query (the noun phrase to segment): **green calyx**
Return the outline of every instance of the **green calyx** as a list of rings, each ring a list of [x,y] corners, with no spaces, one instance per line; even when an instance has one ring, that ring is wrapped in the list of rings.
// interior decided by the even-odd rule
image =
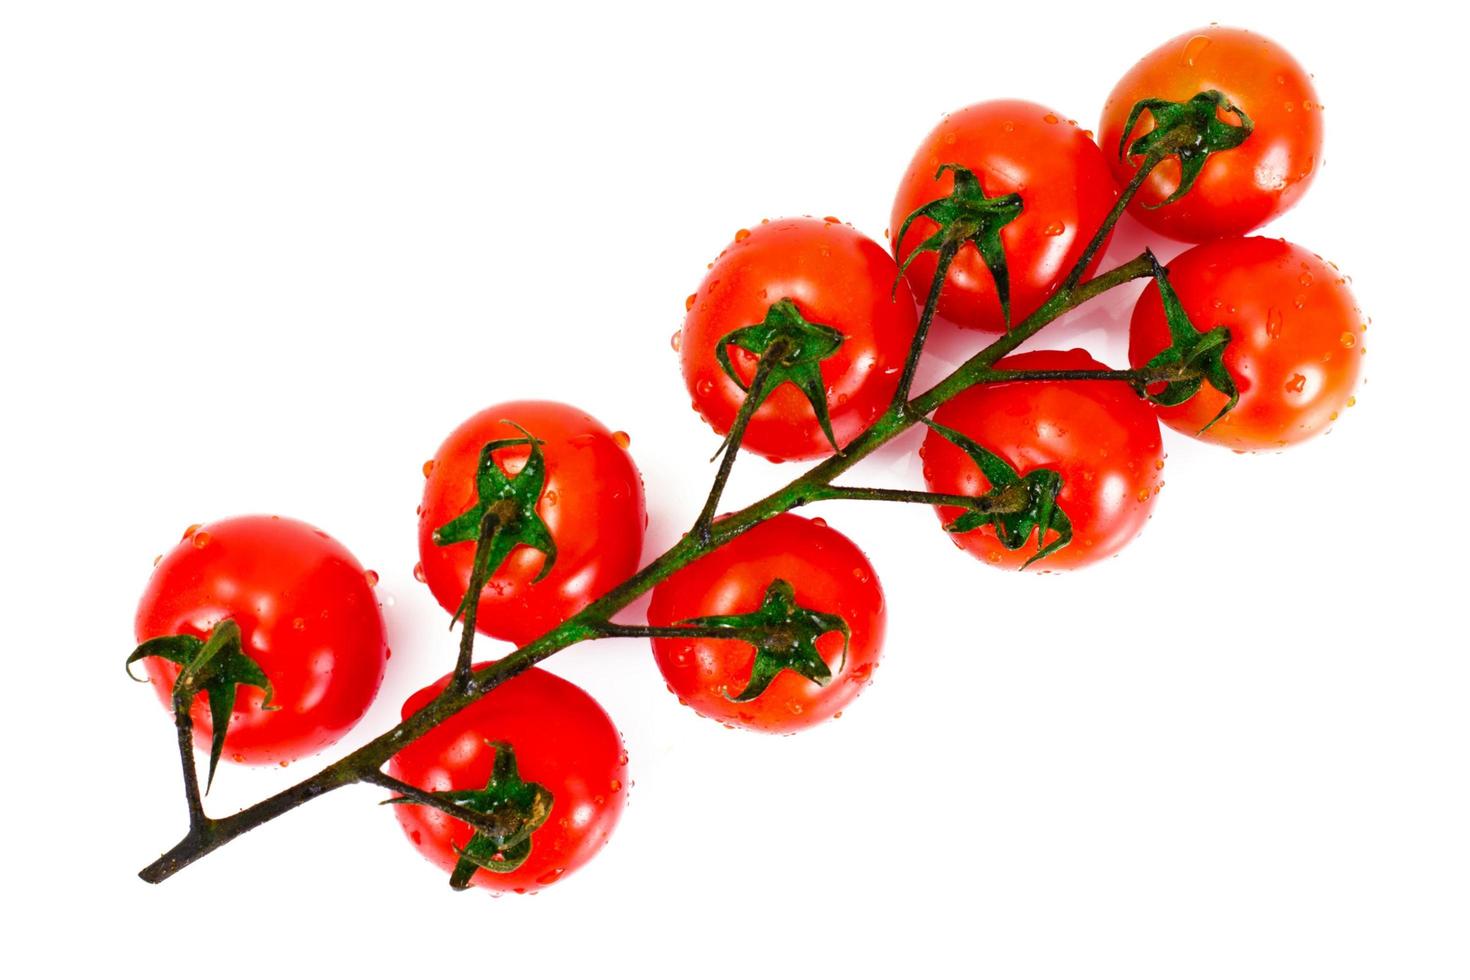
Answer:
[[[820,373],[820,363],[834,354],[845,340],[844,335],[830,326],[807,321],[791,299],[781,299],[770,306],[762,322],[737,329],[721,338],[716,346],[716,358],[725,373],[755,401],[752,411],[783,383],[791,383],[807,398],[822,430],[836,451],[838,446],[831,424],[825,384]],[[736,373],[729,354],[729,346],[738,347],[766,361],[764,380],[757,391],[751,391]]]
[[[756,651],[750,678],[741,693],[726,696],[733,702],[748,702],[760,696],[782,670],[791,670],[820,686],[829,684],[834,674],[815,647],[816,640],[832,631],[840,632],[844,640],[840,670],[846,658],[851,636],[849,627],[841,616],[805,608],[796,603],[792,584],[777,578],[768,586],[759,609],[747,614],[699,617],[683,621],[681,625],[712,629],[711,635],[718,638],[723,631],[754,646]]]
[[[501,818],[509,827],[504,833],[494,834],[478,829],[463,848],[458,850],[459,858],[451,874],[450,885],[458,891],[468,888],[476,871],[480,869],[499,874],[511,872],[520,867],[531,853],[532,834],[548,820],[554,800],[551,792],[539,784],[524,781],[520,777],[513,748],[507,742],[488,742],[496,751],[492,772],[485,788],[477,790],[451,790],[429,793],[429,797],[476,812]],[[397,797],[384,802],[391,804],[433,805],[404,797]]]
[[[1119,158],[1176,156],[1180,163],[1180,179],[1178,188],[1165,200],[1149,207],[1156,208],[1172,203],[1188,192],[1198,177],[1209,155],[1240,146],[1253,131],[1253,122],[1243,110],[1229,102],[1225,95],[1217,90],[1207,90],[1182,103],[1159,99],[1144,99],[1134,105],[1125,124],[1119,146]],[[1154,119],[1154,128],[1128,145],[1128,136],[1144,112],[1148,112]],[[1238,125],[1221,120],[1217,114],[1221,110],[1235,114],[1240,120]]]
[[[1063,482],[1058,471],[1042,468],[1034,470],[1023,477],[1005,460],[962,433],[925,418],[924,423],[963,451],[979,468],[992,487],[988,494],[976,500],[976,505],[945,525],[945,530],[955,534],[969,532],[988,525],[994,528],[997,539],[1008,550],[1019,550],[1026,545],[1035,529],[1038,550],[1022,565],[1023,569],[1053,554],[1071,542],[1073,535],[1072,522],[1056,502]],[[1049,531],[1057,531],[1057,537],[1048,545],[1045,540]]]
[[[1235,381],[1222,360],[1230,339],[1228,327],[1218,325],[1207,332],[1200,332],[1191,322],[1169,280],[1167,271],[1149,251],[1147,257],[1153,266],[1154,282],[1159,291],[1171,338],[1171,345],[1148,362],[1143,369],[1147,379],[1138,386],[1139,394],[1157,404],[1167,406],[1179,405],[1193,397],[1206,381],[1228,399],[1217,415],[1199,431],[1204,433],[1237,405],[1239,394]],[[1162,389],[1150,392],[1150,385],[1164,382]]]
[[[499,568],[518,544],[543,552],[543,564],[534,581],[541,581],[552,570],[557,554],[555,541],[536,509],[545,485],[546,466],[539,442],[522,427],[508,420],[501,420],[522,432],[525,438],[510,438],[491,441],[481,449],[476,478],[477,503],[471,508],[434,531],[433,540],[439,547],[468,542],[478,542],[471,581],[482,583]],[[512,476],[503,471],[492,456],[495,451],[515,446],[529,446],[529,455],[520,471]],[[454,621],[463,616],[468,606],[478,601],[479,589],[470,588],[466,593]]]
[[[272,710],[273,689],[262,668],[244,650],[240,628],[232,618],[218,622],[205,640],[186,634],[156,637],[141,643],[127,659],[126,666],[131,677],[131,664],[148,657],[158,657],[180,665],[182,669],[174,683],[173,698],[176,711],[186,712],[196,694],[206,692],[210,715],[212,736],[206,791],[210,788],[222,751],[228,726],[240,684],[254,686],[263,692],[262,709]]]
[[[900,278],[919,253],[934,252],[939,256],[939,268],[935,275],[942,279],[951,260],[964,244],[972,244],[978,251],[992,276],[1007,328],[1010,324],[1009,287],[1007,268],[1000,230],[1024,210],[1020,194],[1013,193],[994,198],[987,197],[972,171],[960,165],[947,163],[939,167],[935,180],[948,171],[954,174],[954,188],[948,196],[931,201],[917,209],[905,218],[894,240],[895,253],[901,252],[901,245],[912,223],[921,216],[939,225],[937,230],[913,249],[904,260],[899,272]]]

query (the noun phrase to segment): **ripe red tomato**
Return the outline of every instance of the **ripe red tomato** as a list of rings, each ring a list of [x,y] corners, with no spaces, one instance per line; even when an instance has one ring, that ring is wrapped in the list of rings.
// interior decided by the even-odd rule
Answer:
[[[474,868],[470,883],[495,891],[529,892],[550,884],[581,867],[607,843],[624,806],[628,783],[627,758],[618,730],[600,705],[582,689],[546,671],[532,668],[508,680],[400,751],[389,763],[390,775],[430,792],[486,789],[500,751],[495,742],[510,746],[519,778],[549,790],[552,806],[544,822],[530,834],[530,851],[518,868],[503,872]],[[451,875],[475,834],[472,827],[428,805],[402,804],[394,807],[401,826],[418,851]],[[449,675],[410,697],[402,709],[405,718],[422,708],[445,688]]]
[[[1239,389],[1240,402],[1208,431],[1199,432],[1227,402],[1225,397],[1207,385],[1190,400],[1175,407],[1157,407],[1159,417],[1174,430],[1241,451],[1275,449],[1299,442],[1327,428],[1351,402],[1361,365],[1363,319],[1341,273],[1310,251],[1275,238],[1236,238],[1207,243],[1186,251],[1168,265],[1169,279],[1193,325],[1204,331],[1225,324],[1232,336],[1222,359]],[[1150,287],[1141,296],[1132,315],[1129,357],[1135,367],[1144,365],[1169,344],[1169,333],[1158,291]]]
[[[715,262],[689,301],[685,324],[678,340],[683,374],[695,408],[719,434],[727,433],[746,395],[717,362],[718,342],[732,332],[765,321],[773,304],[788,298],[807,321],[834,329],[844,337],[839,348],[817,366],[834,435],[841,446],[853,439],[888,406],[916,329],[915,307],[905,285],[893,292],[898,268],[882,246],[835,219],[790,218],[762,223],[749,232],[741,231]],[[775,460],[813,458],[833,451],[807,395],[793,383],[784,383],[770,392],[747,426],[743,446]],[[759,357],[733,344],[726,349],[742,385],[750,385]]]
[[[140,601],[134,626],[138,641],[183,634],[204,639],[221,620],[232,619],[240,626],[245,654],[260,666],[273,688],[272,709],[262,710],[263,691],[241,685],[224,740],[223,758],[252,764],[286,763],[333,744],[363,716],[378,691],[389,655],[380,608],[373,590],[375,580],[340,543],[308,524],[280,517],[244,516],[191,527],[180,542],[158,562]],[[169,707],[179,665],[151,656],[143,664],[163,703]],[[201,691],[192,708],[196,744],[207,750],[213,733],[206,695]]]
[[[441,546],[435,542],[434,532],[472,509],[478,503],[476,480],[482,448],[493,440],[525,438],[513,422],[540,441],[545,464],[544,483],[535,509],[554,542],[557,556],[541,580],[546,554],[529,546],[517,546],[492,575],[479,600],[477,630],[522,645],[563,621],[637,570],[647,521],[641,477],[626,447],[626,436],[610,432],[591,416],[571,406],[551,401],[518,401],[493,406],[474,415],[451,433],[425,468],[427,478],[419,514],[420,576],[446,611],[457,611],[468,585],[476,549],[474,539]],[[511,478],[520,472],[531,452],[525,444],[494,450],[493,461]]]
[[[1286,211],[1304,194],[1322,161],[1322,109],[1309,76],[1287,51],[1269,39],[1248,31],[1222,27],[1210,27],[1179,35],[1146,55],[1118,82],[1105,104],[1100,129],[1101,144],[1118,183],[1127,184],[1141,161],[1117,156],[1129,114],[1141,99],[1158,98],[1180,103],[1205,90],[1219,90],[1251,119],[1255,129],[1241,146],[1209,156],[1194,186],[1176,202],[1155,208],[1179,187],[1180,169],[1177,158],[1166,159],[1156,168],[1130,204],[1130,212],[1150,229],[1177,239],[1194,242],[1247,233]],[[1154,121],[1146,112],[1127,136],[1127,143],[1152,130]],[[1220,118],[1237,121],[1223,112]]]
[[[790,732],[806,728],[835,715],[855,698],[870,680],[879,658],[886,619],[883,594],[873,568],[857,545],[821,521],[783,513],[757,526],[671,576],[654,588],[647,618],[653,626],[672,626],[693,618],[735,616],[756,612],[768,599],[770,587],[777,581],[789,583],[795,604],[802,609],[842,618],[850,634],[844,661],[842,632],[832,629],[815,639],[815,651],[830,672],[831,678],[823,685],[791,669],[781,669],[761,694],[743,703],[731,699],[746,692],[756,667],[756,648],[746,641],[721,639],[653,639],[653,654],[672,692],[701,715],[735,726],[764,731]]]
[[[1013,100],[983,102],[949,114],[921,143],[900,184],[891,214],[891,233],[896,235],[908,215],[928,202],[951,193],[954,175],[935,176],[941,164],[956,163],[972,170],[989,198],[1019,192],[1024,206],[1020,215],[1001,229],[1009,280],[1012,323],[1024,319],[1048,298],[1077,261],[1119,196],[1101,150],[1074,121],[1035,103]],[[949,269],[939,302],[938,315],[960,326],[1000,332],[1006,326],[991,273],[973,244],[962,248]],[[916,257],[905,274],[916,298],[927,297],[936,269],[936,255],[927,252]],[[900,261],[938,228],[932,220],[923,217],[912,224],[902,242],[892,243]]]
[[[1078,568],[1115,554],[1141,531],[1153,508],[1155,496],[1162,487],[1163,452],[1160,431],[1151,407],[1124,383],[1107,381],[1013,382],[971,387],[939,408],[934,420],[967,436],[1008,462],[1022,476],[1041,467],[1058,471],[1063,481],[1056,503],[1072,522],[1072,542],[1031,565],[1039,571],[1059,571]],[[932,492],[976,496],[992,488],[978,467],[958,446],[931,430],[921,449],[925,482]],[[996,567],[1018,569],[1038,552],[1034,536],[1023,549],[1007,550],[991,526],[953,535],[958,546]],[[1000,360],[997,370],[1096,370],[1106,368],[1082,350],[1026,352]],[[936,508],[945,524],[962,514],[959,508]]]

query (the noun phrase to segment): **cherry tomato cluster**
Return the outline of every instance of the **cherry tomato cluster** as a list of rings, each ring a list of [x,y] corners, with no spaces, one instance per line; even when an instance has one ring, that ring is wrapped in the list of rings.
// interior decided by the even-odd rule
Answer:
[[[833,217],[769,220],[739,232],[689,298],[676,346],[693,407],[731,444],[781,462],[838,453],[905,402],[915,360],[931,321],[999,335],[1040,314],[1094,271],[1122,205],[1151,231],[1196,244],[1164,269],[1148,255],[1142,272],[1153,279],[1132,312],[1128,371],[1113,371],[1081,350],[1036,350],[996,358],[981,382],[947,397],[925,422],[922,476],[944,530],[980,562],[1008,569],[1069,570],[1112,556],[1137,535],[1155,507],[1163,460],[1160,425],[1238,450],[1275,450],[1323,431],[1352,400],[1362,349],[1362,320],[1341,274],[1310,251],[1282,240],[1245,236],[1298,201],[1322,163],[1322,111],[1309,76],[1282,47],[1247,31],[1215,27],[1178,36],[1147,55],[1118,82],[1105,106],[1098,140],[1063,113],[1023,100],[982,102],[949,114],[918,147],[893,199],[891,251]],[[193,527],[158,564],[137,611],[135,654],[178,722],[217,761],[283,764],[334,743],[362,717],[378,690],[389,654],[372,574],[323,531],[280,517],[244,517]],[[409,720],[494,665],[467,661],[475,631],[524,645],[565,624],[639,570],[647,522],[644,489],[624,436],[563,402],[525,401],[493,405],[457,426],[425,465],[416,576],[467,629],[462,668],[415,694],[402,708]],[[883,589],[862,550],[824,522],[782,512],[673,567],[654,584],[645,627],[608,626],[605,635],[645,635],[671,692],[697,712],[730,726],[790,733],[839,714],[873,677],[886,631]],[[382,778],[411,842],[460,886],[527,892],[562,878],[607,842],[628,792],[627,756],[614,723],[585,691],[532,666],[510,676],[395,752]]]

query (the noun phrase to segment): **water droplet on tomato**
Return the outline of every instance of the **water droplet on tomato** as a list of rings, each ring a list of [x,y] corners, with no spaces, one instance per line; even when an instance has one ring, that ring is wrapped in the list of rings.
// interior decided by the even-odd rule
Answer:
[[[1350,396],[1345,404],[1350,408],[1356,405],[1356,396]]]
[[[1187,42],[1183,51],[1182,64],[1187,67],[1193,67],[1196,60],[1211,43],[1210,38],[1202,35],[1196,35]]]
[[[204,531],[198,531],[193,535],[192,540],[194,547],[202,549],[208,545],[211,539],[210,533]]]
[[[616,779],[612,779],[610,783],[610,791],[617,792],[621,790],[622,784],[620,780]]]
[[[373,570],[370,569],[365,571],[364,577],[369,588],[375,588],[380,579],[379,575]]]
[[[1299,283],[1304,287],[1312,285],[1314,278],[1310,272],[1303,272],[1298,278]]]
[[[160,554],[155,556],[152,563],[153,567],[157,567],[161,561],[162,555]]]
[[[748,229],[741,228],[734,234],[734,239],[737,243],[743,241],[749,237],[751,233]]]
[[[696,392],[700,395],[709,395],[713,389],[713,383],[707,379],[701,379],[696,385]]]
[[[682,331],[676,331],[671,335],[670,342],[671,347],[675,352],[680,351],[682,343]]]
[[[811,523],[815,526],[824,528],[828,526],[828,525],[824,518],[820,517],[815,517],[811,519]]]
[[[627,449],[630,445],[631,440],[629,435],[625,432],[620,430],[612,433],[612,440],[620,449]]]
[[[1357,342],[1356,336],[1350,331],[1344,331],[1340,337],[1340,342],[1344,348],[1351,348],[1355,346]]]
[[[1059,117],[1053,113],[1048,112],[1043,117],[1044,122],[1051,124],[1056,124],[1060,122]]]
[[[1060,222],[1055,222],[1045,227],[1044,232],[1045,236],[1055,237],[1061,235],[1065,230],[1065,225]]]
[[[196,523],[188,526],[181,536],[180,540],[182,541],[191,537],[203,526],[200,524]]]
[[[424,462],[422,466],[423,477],[428,478],[435,468],[435,461],[431,459]]]
[[[1287,391],[1294,393],[1300,393],[1304,391],[1307,378],[1299,373],[1294,373],[1287,382],[1285,386]]]
[[[426,581],[426,574],[421,561],[415,564],[413,571],[413,576],[418,582],[425,583]]]
[[[685,304],[686,312],[692,309],[695,304],[697,294],[691,293],[686,297]]]
[[[1266,331],[1269,338],[1275,339],[1280,337],[1283,325],[1283,318],[1281,312],[1274,307],[1268,308],[1266,323]]]
[[[557,868],[543,874],[536,879],[537,883],[547,885],[553,883],[565,874],[565,869]]]

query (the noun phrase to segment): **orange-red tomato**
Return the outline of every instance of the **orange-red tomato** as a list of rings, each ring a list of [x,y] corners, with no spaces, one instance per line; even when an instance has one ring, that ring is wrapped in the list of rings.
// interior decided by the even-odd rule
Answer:
[[[778,300],[791,299],[806,320],[835,329],[845,337],[839,348],[819,366],[834,435],[841,446],[855,437],[885,409],[895,390],[917,323],[912,299],[904,283],[894,292],[898,268],[882,246],[836,219],[789,218],[762,223],[738,236],[717,259],[695,293],[691,295],[679,346],[683,375],[697,412],[721,435],[727,433],[746,395],[716,360],[718,341],[740,328],[761,323]],[[813,458],[833,452],[807,396],[790,382],[773,389],[749,422],[742,446],[776,460]],[[730,362],[745,386],[753,379],[758,358],[748,351],[729,345]]]
[[[476,477],[481,449],[492,440],[523,438],[522,432],[505,421],[516,423],[541,442],[546,478],[536,509],[555,542],[558,554],[549,572],[538,582],[546,556],[531,547],[518,546],[491,576],[480,598],[476,627],[480,633],[524,644],[565,620],[637,570],[647,521],[641,477],[626,447],[626,436],[619,437],[585,412],[560,402],[522,401],[495,405],[474,415],[452,432],[425,467],[427,478],[419,513],[420,573],[443,608],[456,611],[468,586],[477,544],[471,540],[442,546],[434,543],[434,531],[469,510],[477,503]],[[491,458],[509,476],[518,473],[530,455],[525,445],[496,450]]]
[[[951,193],[953,174],[935,175],[942,163],[961,164],[973,172],[989,198],[1019,192],[1023,211],[1000,231],[1008,269],[1012,322],[1018,322],[1039,308],[1071,270],[1119,196],[1101,150],[1074,121],[1039,104],[1015,100],[982,102],[950,114],[923,140],[903,177],[892,208],[890,233],[896,236],[906,217],[924,204]],[[939,302],[938,315],[961,326],[993,331],[1004,330],[1004,319],[991,274],[975,246],[965,245],[951,264]],[[936,269],[936,255],[922,252],[905,273],[915,296],[922,300],[929,292]],[[892,243],[900,262],[938,227],[926,217],[913,222],[902,241]]]
[[[831,679],[823,686],[792,670],[782,670],[761,695],[745,703],[730,700],[744,690],[753,672],[756,648],[742,640],[658,638],[652,641],[655,658],[671,691],[700,714],[727,724],[762,731],[793,732],[823,721],[847,706],[870,680],[879,658],[886,619],[883,595],[876,574],[860,548],[823,522],[787,513],[771,518],[674,574],[654,588],[647,618],[653,626],[672,626],[693,617],[741,615],[760,609],[769,586],[778,579],[790,583],[798,606],[841,617],[851,632],[845,661],[842,656],[843,638],[839,631],[828,632],[816,641],[816,650],[831,670]]]
[[[1146,55],[1120,79],[1106,102],[1099,131],[1101,143],[1118,182],[1125,185],[1133,176],[1140,161],[1117,156],[1127,118],[1137,102],[1150,97],[1182,102],[1205,90],[1218,90],[1252,119],[1254,130],[1241,146],[1209,156],[1193,187],[1176,202],[1154,209],[1178,188],[1180,176],[1178,159],[1166,159],[1156,168],[1130,204],[1130,212],[1150,229],[1174,238],[1194,242],[1245,234],[1286,211],[1304,194],[1322,161],[1322,108],[1308,74],[1284,48],[1257,33],[1225,27],[1209,27],[1179,35]],[[1154,127],[1147,112],[1127,136],[1128,144]]]
[[[1223,408],[1227,398],[1206,385],[1190,400],[1176,407],[1157,407],[1159,418],[1176,431],[1241,451],[1276,449],[1300,442],[1326,429],[1352,401],[1363,355],[1363,319],[1341,273],[1312,252],[1281,240],[1256,237],[1209,242],[1186,251],[1168,265],[1169,279],[1193,325],[1204,331],[1223,324],[1232,335],[1222,360],[1237,384],[1240,400],[1230,412],[1202,434],[1198,432]],[[1132,315],[1129,357],[1135,368],[1143,365],[1169,344],[1169,333],[1157,289],[1149,288],[1140,297]]]
[[[1163,453],[1159,426],[1149,405],[1124,383],[1109,381],[1028,381],[974,386],[942,405],[934,421],[963,433],[1008,462],[1021,476],[1041,467],[1058,471],[1063,481],[1056,503],[1072,522],[1072,542],[1030,566],[1039,571],[1072,570],[1114,555],[1138,534],[1149,517],[1162,482]],[[959,448],[932,429],[922,447],[925,483],[932,492],[977,496],[992,488],[977,465]],[[1017,570],[1039,550],[1034,534],[1025,547],[1012,551],[1003,546],[990,525],[952,536],[958,545],[987,563]],[[1082,350],[1026,352],[1000,360],[997,370],[1101,370],[1106,368]],[[958,508],[936,508],[945,524],[962,514]],[[1058,536],[1052,530],[1045,544]]]
[[[617,729],[602,707],[582,689],[546,671],[532,668],[508,680],[400,751],[389,763],[389,772],[396,778],[430,792],[485,789],[499,751],[491,743],[507,743],[513,750],[519,777],[551,792],[551,809],[544,823],[530,834],[530,853],[519,867],[502,873],[476,868],[470,883],[491,890],[524,893],[549,885],[584,865],[607,843],[624,806],[628,786],[627,757]],[[449,874],[475,833],[469,825],[427,805],[399,804],[394,807],[399,823],[421,854]],[[402,709],[405,718],[421,709],[447,686],[448,675],[409,698]]]
[[[243,516],[192,527],[180,542],[159,561],[140,600],[134,625],[138,641],[183,634],[204,639],[221,620],[231,618],[240,626],[244,653],[258,664],[273,687],[272,709],[262,709],[263,692],[252,686],[239,686],[223,747],[223,758],[251,764],[285,763],[332,745],[364,715],[379,689],[389,653],[380,608],[368,574],[347,549],[320,530],[299,521],[273,516]],[[150,680],[167,707],[180,667],[160,657],[145,661]],[[196,744],[208,751],[213,731],[205,693],[199,693],[192,710]]]

